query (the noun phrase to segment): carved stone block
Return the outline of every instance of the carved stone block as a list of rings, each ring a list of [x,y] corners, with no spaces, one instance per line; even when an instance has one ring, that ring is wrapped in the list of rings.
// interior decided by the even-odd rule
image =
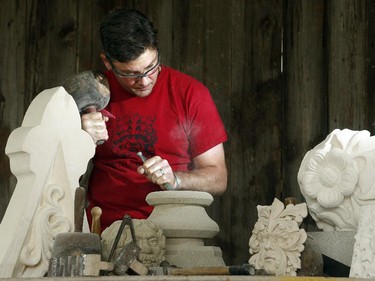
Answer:
[[[13,131],[9,137],[6,147],[6,153],[9,157],[11,170],[18,180],[0,227],[0,277],[41,277],[46,273],[55,235],[61,232],[73,231],[73,199],[74,191],[78,187],[79,177],[86,171],[87,163],[94,154],[95,146],[90,136],[82,130],[79,112],[73,99],[61,86],[43,91],[37,95],[30,105],[25,115],[22,126]]]

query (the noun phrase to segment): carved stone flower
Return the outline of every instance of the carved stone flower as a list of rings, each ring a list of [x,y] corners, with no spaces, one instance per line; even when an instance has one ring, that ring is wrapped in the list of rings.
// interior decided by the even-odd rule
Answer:
[[[358,178],[358,173],[359,173],[356,162],[342,149],[334,148],[332,150],[327,152],[322,149],[317,150],[308,164],[307,170],[303,175],[301,179],[302,184],[307,195],[316,200],[322,207],[329,208],[338,207],[343,201],[345,196],[349,196],[353,194]]]
[[[375,204],[375,184],[374,180],[375,158],[375,136],[371,136],[367,130],[355,131],[347,129],[341,130],[335,129],[327,136],[325,140],[306,153],[298,172],[298,181],[301,192],[307,203],[310,214],[316,222],[318,227],[324,231],[343,230],[356,230],[361,206]]]

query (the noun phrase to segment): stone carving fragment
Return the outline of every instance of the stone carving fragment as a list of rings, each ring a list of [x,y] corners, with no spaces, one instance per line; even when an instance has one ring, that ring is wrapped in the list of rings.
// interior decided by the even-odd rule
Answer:
[[[73,98],[61,87],[56,87],[42,92],[33,100],[26,113],[21,127],[13,131],[9,137],[6,147],[6,153],[9,157],[11,170],[18,180],[14,191],[3,219],[0,225],[0,277],[42,277],[46,273],[55,235],[61,232],[73,231],[73,193],[78,184],[79,178],[85,171],[89,160],[94,154],[95,146],[90,136],[82,130],[79,112]]]
[[[325,140],[316,146],[306,154],[301,164],[298,174],[298,181],[301,192],[305,199],[311,215],[316,222],[318,227],[324,231],[343,230],[356,230],[358,224],[360,207],[366,205],[375,204],[375,191],[373,178],[375,165],[375,138],[371,136],[368,131],[355,131],[347,129],[342,130],[336,129],[327,136]]]
[[[159,266],[161,262],[165,260],[166,239],[161,228],[151,221],[146,219],[142,220],[136,219],[132,219],[136,238],[136,243],[141,249],[138,259],[141,263],[148,267]],[[121,221],[116,221],[103,231],[102,236],[102,250],[104,259],[107,260],[119,228],[121,224]],[[126,227],[118,243],[114,256],[116,256],[126,244],[132,241],[130,229]]]
[[[271,206],[257,206],[258,212],[258,220],[255,225],[251,236],[249,242],[251,256],[249,260],[249,264],[254,265],[257,270],[263,269],[269,274],[273,274],[277,276],[285,275],[296,276],[296,270],[302,267],[300,258],[301,253],[304,249],[304,244],[307,238],[305,230],[298,228],[307,214],[307,208],[305,203],[295,205],[291,204],[287,205],[284,210],[284,203],[275,198]]]
[[[369,205],[361,207],[361,216],[360,216],[357,234],[355,236],[355,242],[353,252],[352,262],[350,272],[350,277],[359,278],[375,278],[375,205]]]

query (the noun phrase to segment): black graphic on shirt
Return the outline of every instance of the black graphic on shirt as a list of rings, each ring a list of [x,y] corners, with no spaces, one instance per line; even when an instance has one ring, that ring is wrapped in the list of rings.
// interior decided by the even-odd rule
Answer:
[[[140,116],[139,114],[135,114],[135,115],[119,117],[116,120],[115,133],[113,137],[113,152],[117,154],[118,156],[128,158],[132,158],[136,157],[136,153],[140,151],[147,157],[154,155],[154,146],[157,140],[156,131],[154,127],[155,123],[156,117],[144,116]]]

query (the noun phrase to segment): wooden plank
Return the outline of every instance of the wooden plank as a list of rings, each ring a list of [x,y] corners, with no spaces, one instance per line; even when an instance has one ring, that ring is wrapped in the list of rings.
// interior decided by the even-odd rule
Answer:
[[[231,19],[231,14],[227,12],[231,7],[233,1],[229,0],[222,0],[219,6],[216,1],[212,0],[206,2],[205,12],[206,32],[204,45],[205,49],[204,58],[205,64],[201,67],[205,69],[205,84],[210,91],[225,126],[228,132],[230,124],[231,113],[229,104],[232,96],[231,91],[231,62],[232,33],[233,29],[230,23]],[[228,180],[227,192],[223,196],[215,196],[213,204],[207,210],[210,216],[219,224],[220,230],[219,234],[215,239],[214,245],[219,245],[223,253],[223,257],[227,264],[233,263],[230,256],[231,252],[230,238],[231,220],[228,214],[231,204],[231,184]],[[227,163],[230,163],[230,139],[224,145],[226,155]],[[230,165],[227,165],[228,173],[230,176]]]
[[[242,186],[247,186],[246,181],[247,168],[243,167],[243,149],[244,141],[242,131],[244,122],[242,119],[243,112],[242,108],[244,85],[252,82],[248,79],[243,79],[245,66],[249,62],[245,58],[246,50],[245,41],[250,32],[249,25],[246,25],[245,19],[247,15],[245,10],[246,4],[243,0],[232,1],[230,13],[230,22],[231,62],[228,66],[231,70],[229,78],[231,83],[230,96],[228,103],[230,106],[230,122],[227,128],[229,140],[229,146],[226,152],[229,173],[228,178],[228,189],[224,195],[227,214],[222,215],[227,218],[222,220],[225,228],[221,228],[221,232],[219,237],[224,237],[220,244],[223,245],[224,258],[227,264],[234,264],[234,257],[237,252],[238,245],[235,245],[235,241],[239,235],[242,242],[247,241],[243,246],[245,250],[246,246],[250,237],[251,231],[244,231],[245,233],[239,230],[240,218],[242,217],[244,222],[252,212],[249,207],[240,206],[246,209],[246,215],[237,210],[241,196]],[[246,255],[242,254],[242,261],[249,258],[251,254]],[[253,221],[248,221],[245,225],[250,225]]]
[[[75,69],[76,73],[90,69],[95,70],[106,70],[100,59],[100,53],[102,49],[99,32],[101,22],[105,15],[110,11],[113,6],[113,1],[101,1],[99,2],[91,0],[83,0],[77,2],[77,12],[78,10],[76,41],[77,39],[77,68]],[[86,8],[90,6],[90,10]],[[99,3],[96,6],[95,3]]]
[[[365,66],[366,62],[366,17],[365,8],[366,0],[350,1],[352,0],[345,0],[341,1],[327,1],[327,24],[328,60],[329,126],[329,131],[338,128],[342,129],[346,128],[359,130],[367,128],[367,113],[366,70]]]
[[[169,23],[172,25],[170,37],[171,41],[168,50],[165,50],[165,55],[168,56],[168,60],[167,64],[176,69],[184,72],[186,59],[184,54],[186,47],[186,37],[187,33],[186,31],[188,14],[187,11],[188,0],[178,0],[173,2],[173,6],[172,15],[168,16],[173,20]]]
[[[24,22],[27,17],[27,3],[23,1],[19,3],[15,1],[0,0],[0,29],[3,35],[0,41],[0,46],[2,53],[0,64],[0,75],[1,79],[0,86],[0,149],[1,153],[0,158],[0,220],[2,219],[15,186],[15,177],[10,173],[9,159],[5,154],[5,147],[10,133],[21,124],[23,115],[25,110],[23,100],[25,93],[25,49],[26,47],[24,39],[27,35],[27,31]]]
[[[375,280],[374,278],[363,279],[353,278],[320,277],[312,276],[301,277],[279,276],[221,276],[215,275],[213,276],[110,276],[88,277],[63,277],[63,280],[70,281],[95,281],[99,280],[108,281],[150,281],[325,281],[329,280],[336,281],[357,281],[362,280],[371,281]],[[45,277],[41,278],[5,278],[1,280],[5,281],[54,281],[60,278]]]
[[[2,105],[0,115],[0,125],[12,130],[19,126],[22,121],[22,117],[25,110],[23,103],[23,96],[25,93],[25,80],[29,78],[25,76],[25,66],[24,61],[29,59],[25,54],[26,43],[23,39],[27,36],[26,26],[24,24],[24,18],[27,14],[27,7],[26,3],[17,3],[12,1],[0,0],[1,7],[0,12],[1,19],[0,24],[0,30],[2,30],[4,36],[0,41],[0,46],[3,51],[0,64],[0,74],[1,78],[0,89],[0,101]]]
[[[180,51],[179,57],[180,61],[180,67],[181,71],[186,73],[205,83],[204,69],[205,49],[205,32],[206,28],[205,17],[206,19],[205,10],[206,0],[184,0],[182,3],[184,10],[184,20],[183,18],[184,25],[180,32],[181,32]]]
[[[37,47],[35,51],[35,60],[33,82],[34,96],[45,89],[61,85],[61,82],[77,70],[77,38],[76,34],[77,30],[77,5],[75,0],[67,0],[65,1],[36,1],[35,6],[35,31],[32,39],[33,41],[28,43]]]
[[[25,69],[27,69],[28,76],[26,80],[24,101],[25,111],[39,90],[35,82],[37,76],[37,72],[36,68],[37,64],[37,58],[38,46],[37,41],[39,30],[37,26],[37,19],[38,15],[37,12],[38,4],[38,0],[33,0],[28,2],[27,11],[27,25],[24,26],[27,31],[27,36],[25,36],[26,42],[25,53],[28,60],[25,60],[24,65]]]
[[[371,135],[375,135],[375,32],[374,34],[375,26],[375,0],[367,0],[366,3],[366,15],[367,31],[366,29],[367,44],[366,48],[367,50],[366,56],[367,60],[366,70],[368,101],[368,107],[369,111],[368,116],[368,123],[367,127],[371,134]]]
[[[239,263],[249,260],[249,254],[247,245],[254,225],[257,219],[257,205],[270,205],[275,197],[280,197],[281,187],[281,157],[280,153],[281,133],[281,70],[280,59],[281,55],[282,7],[280,1],[246,1],[244,9],[244,29],[235,31],[245,38],[244,45],[244,66],[241,76],[235,78],[243,80],[243,87],[237,96],[231,97],[231,109],[237,113],[231,117],[231,135],[233,143],[235,137],[240,139],[231,145],[233,160],[231,164],[231,183],[233,188],[231,192],[231,206],[237,206],[231,209],[232,228],[231,226],[232,263]]]
[[[297,182],[297,175],[302,159],[307,152],[327,136],[327,96],[324,57],[324,0],[316,1],[287,1],[285,21],[284,51],[283,55],[284,63],[284,79],[283,106],[284,110],[283,117],[283,193],[284,197],[296,197],[299,202],[304,201]]]

